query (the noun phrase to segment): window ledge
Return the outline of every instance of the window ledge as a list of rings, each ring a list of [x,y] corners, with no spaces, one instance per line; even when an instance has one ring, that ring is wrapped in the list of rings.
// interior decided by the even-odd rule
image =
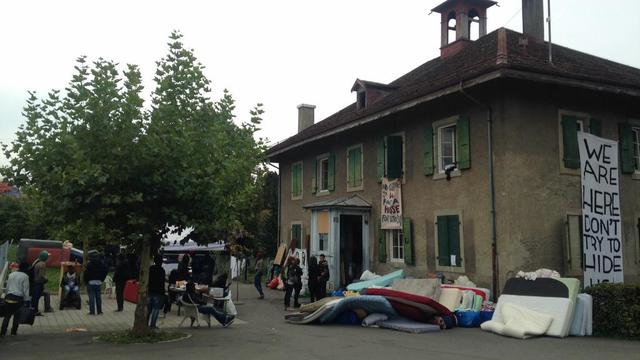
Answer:
[[[391,259],[389,260],[390,264],[395,265],[399,265],[401,266],[405,264],[404,259]]]
[[[328,190],[324,190],[316,192],[316,196],[318,197],[327,196],[331,194],[332,193]]]
[[[446,174],[444,173],[435,173],[432,178],[434,179],[432,180],[439,180],[446,179]],[[452,172],[451,171],[450,177],[452,178],[461,176],[462,172],[458,169],[457,169]]]
[[[464,274],[465,272],[465,267],[463,266],[456,267],[448,266],[442,266],[436,265],[436,271],[450,272],[453,273],[460,273]],[[437,258],[436,261],[437,263]]]
[[[562,165],[561,164],[560,173],[561,175],[565,175],[580,176],[580,169],[577,169],[567,168]]]
[[[632,175],[632,179],[635,180],[640,180],[640,171],[636,170]]]
[[[362,191],[364,190],[363,186],[359,186],[357,187],[347,187],[347,192],[351,192]]]
[[[293,196],[292,195],[291,200],[299,200],[303,199],[303,196],[301,195],[297,196]]]

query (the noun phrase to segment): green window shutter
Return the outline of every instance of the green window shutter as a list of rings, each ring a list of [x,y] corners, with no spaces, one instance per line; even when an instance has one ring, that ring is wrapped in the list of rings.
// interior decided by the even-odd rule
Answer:
[[[335,189],[335,155],[334,153],[330,153],[328,160],[328,190],[330,191],[334,191]]]
[[[452,215],[448,217],[449,255],[456,255],[456,264],[451,264],[451,260],[449,258],[450,266],[461,266],[460,249],[459,226],[460,224],[458,215]]]
[[[383,140],[377,143],[377,176],[378,182],[381,182],[382,180],[385,176],[385,141]]]
[[[377,253],[378,251],[378,261],[381,263],[386,263],[387,258],[386,245],[385,230],[381,229],[381,222],[378,218],[377,224],[378,236]]]
[[[298,167],[298,163],[292,165],[291,170],[291,192],[292,196],[296,196],[298,194],[297,190],[298,178],[297,171]]]
[[[403,140],[401,136],[388,136],[387,139],[387,174],[388,178],[393,179],[397,179],[402,178],[403,173],[402,164],[402,156]]]
[[[565,168],[580,169],[580,164],[579,151],[577,137],[577,118],[571,116],[563,115],[561,120],[562,128],[563,144],[564,156],[563,160]]]
[[[403,218],[403,237],[404,245],[403,243],[404,251],[404,260],[405,264],[410,265],[414,265],[413,243],[413,239],[412,224],[411,219],[407,218]]]
[[[355,155],[355,149],[351,149],[348,151],[347,158],[348,167],[347,170],[347,183],[349,187],[354,187],[355,185],[355,159],[354,161]]]
[[[311,173],[311,175],[312,191],[311,189],[312,194],[315,194],[317,192],[318,186],[317,182],[318,174],[318,162],[317,158],[314,162],[314,168]]]
[[[457,147],[457,165],[458,169],[470,169],[470,129],[469,118],[466,116],[461,116],[458,120],[456,125]]]
[[[619,124],[620,160],[621,165],[620,165],[622,173],[633,173],[635,169],[635,163],[633,145],[633,136],[632,125],[625,123]]]
[[[426,126],[424,133],[423,155],[424,165],[424,175],[433,175],[434,171],[434,159],[433,154],[434,156],[433,147],[433,128],[430,126]]]
[[[302,193],[302,164],[300,163],[299,162],[296,166],[296,196],[300,196]]]
[[[438,257],[437,262],[439,266],[450,266],[449,245],[449,235],[448,216],[438,216],[436,222],[437,231],[438,251]]]
[[[590,121],[590,133],[597,136],[602,136],[602,125],[600,120],[598,119],[591,118]]]
[[[354,186],[361,186],[362,184],[362,148],[358,147],[355,152],[354,169]]]

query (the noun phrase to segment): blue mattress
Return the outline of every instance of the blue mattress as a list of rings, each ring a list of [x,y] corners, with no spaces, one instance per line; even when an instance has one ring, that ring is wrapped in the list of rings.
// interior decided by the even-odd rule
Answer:
[[[401,269],[390,273],[375,279],[350,284],[347,286],[347,290],[354,291],[360,291],[369,287],[374,286],[382,287],[389,286],[393,283],[394,280],[399,279],[404,277],[404,270]]]
[[[345,297],[338,303],[325,313],[320,316],[319,321],[321,324],[334,322],[341,314],[349,310],[355,310],[359,309],[364,310],[367,314],[376,313],[384,314],[390,316],[397,316],[396,312],[387,299],[381,296],[367,295],[363,295],[361,296],[357,296]]]

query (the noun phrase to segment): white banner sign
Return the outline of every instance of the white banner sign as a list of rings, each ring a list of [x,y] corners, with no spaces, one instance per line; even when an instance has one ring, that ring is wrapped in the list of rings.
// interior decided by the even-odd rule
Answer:
[[[381,229],[402,229],[402,214],[401,191],[401,183],[398,179],[389,181],[387,178],[383,178],[382,185],[381,221]]]
[[[578,141],[581,165],[582,197],[582,219],[583,237],[582,241],[583,255],[584,286],[589,287],[602,282],[623,283],[622,224],[620,210],[620,202],[618,160],[618,146],[617,142],[578,131]]]

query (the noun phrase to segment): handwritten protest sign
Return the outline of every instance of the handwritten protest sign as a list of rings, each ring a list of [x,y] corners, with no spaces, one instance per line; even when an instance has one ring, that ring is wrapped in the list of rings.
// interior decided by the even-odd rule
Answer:
[[[621,222],[618,162],[618,142],[579,132],[578,138],[581,166],[583,239],[582,237],[584,282],[585,287],[605,282],[618,283],[623,282],[622,226]]]
[[[398,179],[390,181],[386,178],[384,178],[382,184],[382,193],[381,216],[381,229],[402,229],[402,214],[401,191],[401,183]]]

